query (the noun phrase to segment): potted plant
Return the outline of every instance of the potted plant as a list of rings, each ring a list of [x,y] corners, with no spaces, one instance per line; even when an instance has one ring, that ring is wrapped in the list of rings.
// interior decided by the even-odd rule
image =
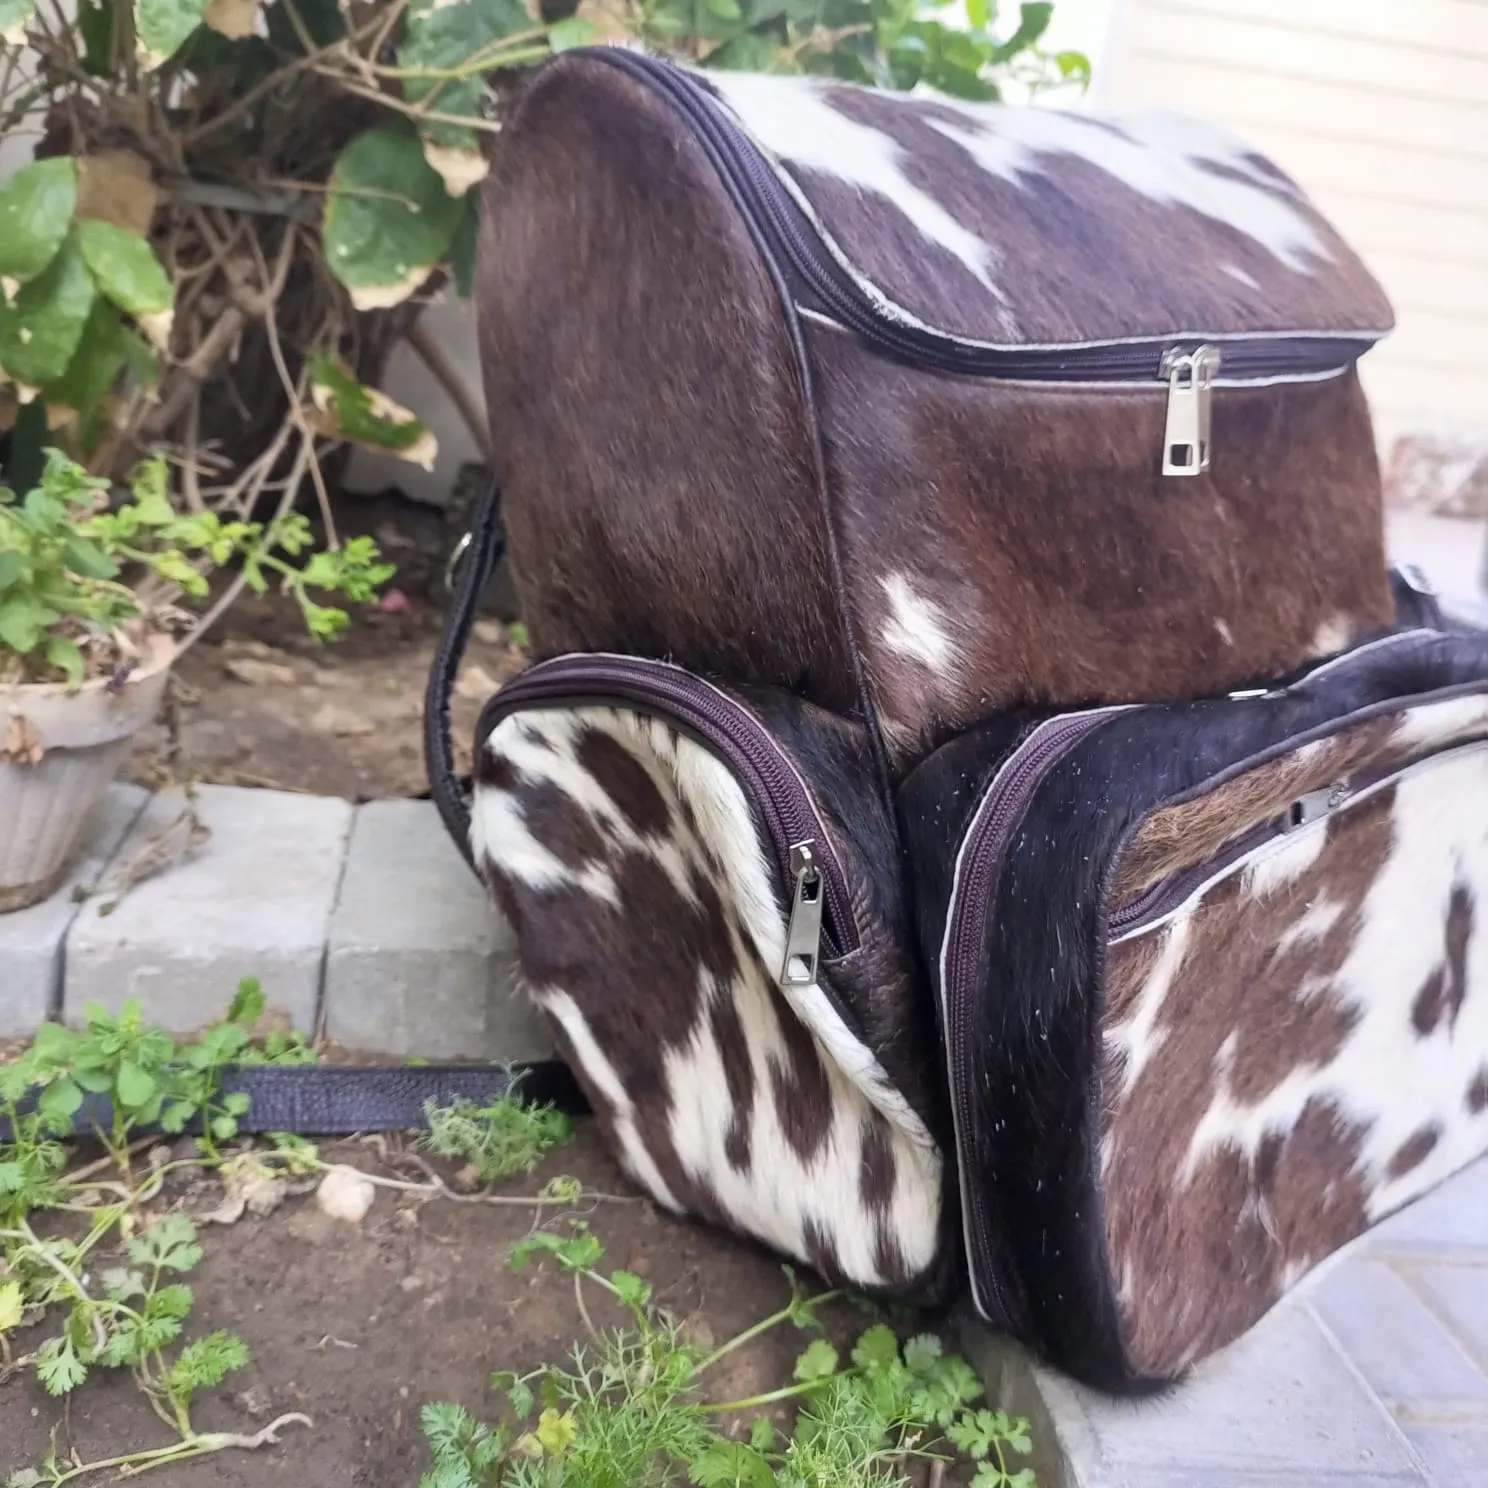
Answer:
[[[209,575],[232,562],[241,566],[233,584],[264,592],[274,582],[297,599],[311,634],[329,640],[348,623],[346,612],[312,599],[311,590],[339,594],[354,602],[368,602],[391,574],[370,539],[352,540],[339,549],[312,551],[312,532],[305,516],[286,511],[267,523],[225,519],[214,511],[179,512],[169,499],[167,465],[157,457],[136,468],[122,500],[113,499],[109,481],[90,477],[66,455],[51,450],[38,485],[22,497],[0,488],[0,912],[16,910],[49,896],[70,871],[86,822],[114,776],[134,734],[154,719],[176,654],[204,628],[189,606],[210,594]]]

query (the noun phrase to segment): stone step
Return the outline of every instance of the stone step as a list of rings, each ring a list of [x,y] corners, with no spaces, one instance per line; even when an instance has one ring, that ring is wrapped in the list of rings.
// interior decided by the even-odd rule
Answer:
[[[146,1020],[182,1037],[222,1016],[241,978],[257,977],[278,1020],[366,1055],[523,1062],[553,1055],[546,1027],[516,988],[510,931],[450,842],[431,802],[391,801],[362,805],[286,792],[205,785],[197,793],[206,838],[183,860],[177,860],[191,833],[183,796],[116,785],[107,797],[74,879],[47,903],[0,918],[0,1038],[24,1038],[48,1015],[76,1023],[90,1000],[116,1011],[127,998],[139,998]]]
[[[991,1397],[1032,1421],[1039,1488],[1407,1488],[1484,1488],[1488,1483],[1488,1165],[1488,1158],[1465,1169],[1322,1264],[1249,1333],[1196,1368],[1191,1377],[1162,1397],[1137,1401],[1111,1400],[1035,1363],[1021,1346],[962,1317],[962,1346],[981,1371]]]

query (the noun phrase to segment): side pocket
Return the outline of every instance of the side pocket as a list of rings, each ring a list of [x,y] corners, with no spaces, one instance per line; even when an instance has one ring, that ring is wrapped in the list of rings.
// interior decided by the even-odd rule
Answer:
[[[781,692],[730,692],[665,663],[582,655],[540,664],[506,687],[488,706],[477,735],[473,844],[481,872],[515,929],[521,975],[589,1095],[622,1164],[660,1203],[748,1234],[842,1282],[903,1294],[940,1297],[948,1288],[934,1029],[910,947],[892,828],[873,794],[866,740],[854,726]]]

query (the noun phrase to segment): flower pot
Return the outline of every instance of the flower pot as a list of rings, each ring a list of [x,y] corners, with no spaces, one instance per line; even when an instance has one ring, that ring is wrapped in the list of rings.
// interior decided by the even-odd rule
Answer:
[[[91,681],[72,693],[62,684],[0,684],[0,913],[17,910],[45,899],[62,883],[73,866],[83,832],[115,774],[133,736],[156,717],[176,648],[166,639],[158,637],[150,642],[143,662],[121,686],[111,690],[108,678]]]

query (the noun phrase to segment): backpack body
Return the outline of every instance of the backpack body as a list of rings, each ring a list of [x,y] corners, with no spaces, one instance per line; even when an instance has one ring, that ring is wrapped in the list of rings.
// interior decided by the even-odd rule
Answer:
[[[1420,585],[1386,570],[1378,463],[1356,363],[1392,322],[1379,286],[1290,181],[1244,146],[1195,122],[965,106],[806,79],[700,76],[624,50],[568,52],[538,72],[502,135],[488,187],[477,288],[483,366],[512,570],[537,659],[484,709],[469,814],[441,806],[516,934],[520,972],[628,1172],[661,1204],[746,1234],[838,1283],[933,1304],[969,1289],[980,1312],[1080,1378],[1116,1391],[1159,1385],[1239,1334],[1324,1255],[1488,1146],[1488,950],[1474,907],[1488,890],[1488,824],[1482,817],[1488,654],[1483,638],[1451,630]],[[427,708],[436,783],[452,784],[438,724],[481,580],[467,577]],[[493,552],[494,505],[477,524],[477,549]]]

